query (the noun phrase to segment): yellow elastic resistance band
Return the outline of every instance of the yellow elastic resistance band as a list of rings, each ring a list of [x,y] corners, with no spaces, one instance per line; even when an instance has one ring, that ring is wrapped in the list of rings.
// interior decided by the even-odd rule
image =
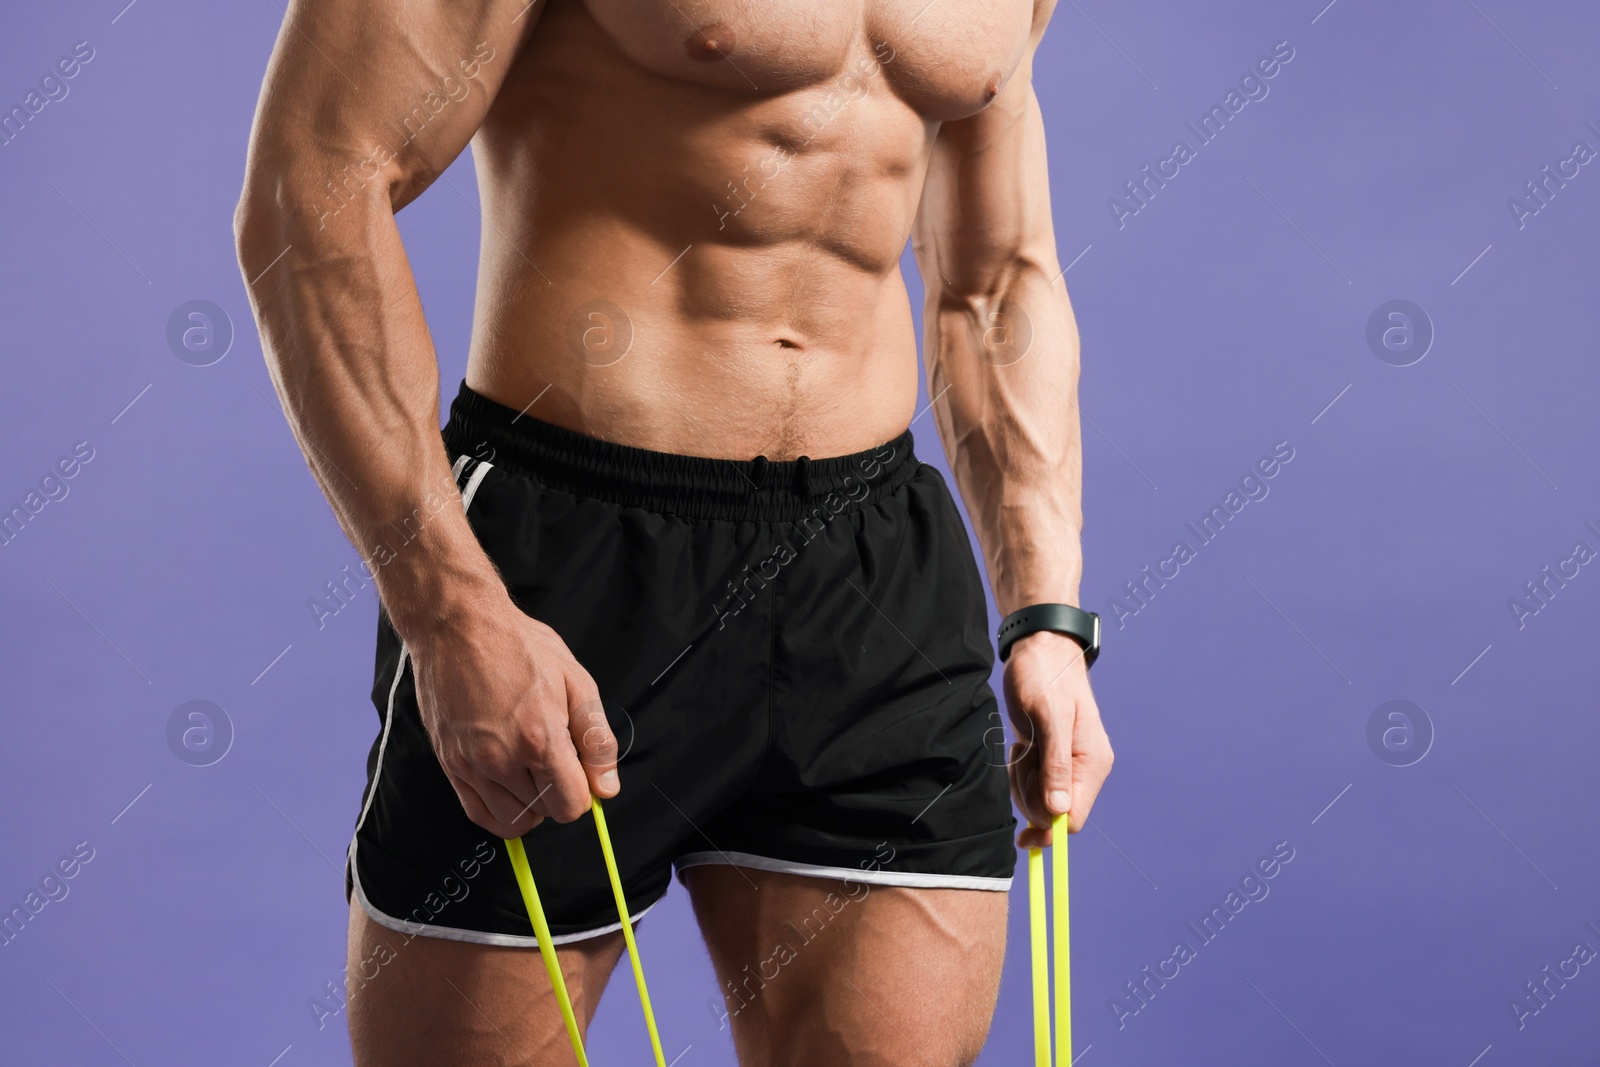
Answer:
[[[589,1067],[582,1040],[542,906],[532,876],[521,838],[504,839],[517,881],[537,937],[538,944],[546,969],[549,974],[579,1067]]]
[[[658,1067],[666,1067],[665,1060],[638,950],[601,802],[596,796],[591,803],[599,838],[633,970],[654,1055]]]
[[[1029,892],[1035,1061],[1035,1067],[1051,1067],[1049,989],[1049,958],[1046,919],[1044,859],[1040,848],[1029,848],[1028,855]]]
[[[573,1049],[580,1067],[588,1067],[588,1062],[567,989],[521,839],[506,839],[506,844],[520,889],[536,934],[542,957],[552,982]],[[606,867],[621,921],[621,927],[629,954],[657,1067],[666,1065],[640,958],[601,801],[596,796],[592,801],[592,809]]]
[[[1051,876],[1051,920],[1054,930],[1056,1067],[1072,1067],[1070,975],[1070,923],[1067,836],[1070,821],[1068,815],[1058,815],[1052,819]],[[1035,1067],[1051,1067],[1051,1038],[1050,997],[1051,947],[1046,925],[1044,855],[1040,848],[1029,848],[1028,854]]]
[[[1068,850],[1069,814],[1054,816],[1052,827],[1052,904],[1054,931],[1056,1058],[1058,1067],[1070,1067],[1073,1061],[1072,1040],[1070,978],[1070,928]]]

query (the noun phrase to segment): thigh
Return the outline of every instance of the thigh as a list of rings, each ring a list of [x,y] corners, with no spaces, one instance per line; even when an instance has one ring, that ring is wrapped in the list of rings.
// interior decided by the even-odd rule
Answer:
[[[995,1006],[1005,948],[1007,893],[972,889],[916,889],[792,875],[725,865],[704,865],[682,872],[722,989],[740,1062],[745,1067],[827,1064],[882,1067],[961,1067],[973,1063],[984,1042]]]
[[[358,902],[352,902],[348,946],[348,1021],[356,1067],[569,1067],[574,1054],[538,949],[484,945],[419,935],[410,937],[373,922]],[[610,974],[625,946],[619,931],[560,946],[557,951],[580,1026],[586,1029]]]

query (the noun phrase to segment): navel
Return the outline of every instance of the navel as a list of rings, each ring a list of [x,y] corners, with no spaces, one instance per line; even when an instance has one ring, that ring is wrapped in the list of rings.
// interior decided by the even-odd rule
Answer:
[[[694,31],[685,41],[685,49],[691,59],[700,62],[711,62],[726,58],[736,49],[736,35],[731,27],[722,23],[713,23]]]

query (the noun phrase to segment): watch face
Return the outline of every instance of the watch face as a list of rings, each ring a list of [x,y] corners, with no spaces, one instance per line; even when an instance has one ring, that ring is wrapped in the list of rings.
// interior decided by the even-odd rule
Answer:
[[[1100,646],[1101,642],[1101,616],[1097,613],[1090,613],[1093,620],[1092,633],[1092,643],[1091,647],[1097,650]]]

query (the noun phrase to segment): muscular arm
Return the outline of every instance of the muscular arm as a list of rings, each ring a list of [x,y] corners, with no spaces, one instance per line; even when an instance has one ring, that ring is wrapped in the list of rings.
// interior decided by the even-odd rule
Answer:
[[[530,828],[542,811],[560,819],[586,811],[589,795],[571,743],[555,744],[551,704],[586,701],[594,687],[552,633],[518,613],[464,517],[438,428],[438,366],[394,214],[425,190],[471,140],[541,9],[522,0],[416,0],[401,6],[349,0],[296,0],[291,4],[266,76],[250,141],[245,185],[235,218],[237,248],[274,382],[301,449],[347,535],[373,567],[384,608],[412,656],[425,722],[470,817],[506,837]],[[529,777],[559,785],[533,812],[517,810],[537,793]],[[495,647],[489,627],[511,632],[517,648]],[[485,676],[476,687],[466,677],[474,666]],[[607,765],[594,765],[596,792]]]
[[[1079,340],[1056,252],[1051,220],[1043,124],[1031,81],[1033,55],[1048,16],[1047,5],[1040,7],[1024,62],[987,108],[972,118],[945,124],[937,138],[914,234],[927,289],[924,348],[935,418],[956,479],[975,526],[1001,614],[1038,602],[1078,604],[1081,573],[1081,441],[1078,406]],[[1020,741],[1012,767],[1014,793],[1034,827],[1048,827],[1050,815],[1072,810],[1072,829],[1080,829],[1112,761],[1078,646],[1068,637],[1043,632],[1017,641],[1006,669],[1007,700]],[[1023,833],[1024,844],[1049,840],[1032,829]]]
[[[396,539],[392,525],[428,508],[427,494],[451,490],[450,468],[437,427],[438,377],[436,358],[394,216],[458,155],[476,130],[532,16],[513,24],[517,0],[407,5],[403,20],[390,5],[298,0],[290,8],[264,84],[250,144],[245,188],[235,217],[239,258],[259,323],[266,359],[295,435],[345,531],[365,558]],[[469,610],[473,596],[493,595],[494,573],[458,509],[443,509],[422,526],[421,539],[377,571],[382,598],[398,631],[406,639],[451,613]],[[461,60],[477,63],[477,76],[468,79],[456,65]],[[446,104],[431,115],[429,93]],[[439,91],[447,75],[456,100]],[[420,127],[408,144],[401,133]]]

